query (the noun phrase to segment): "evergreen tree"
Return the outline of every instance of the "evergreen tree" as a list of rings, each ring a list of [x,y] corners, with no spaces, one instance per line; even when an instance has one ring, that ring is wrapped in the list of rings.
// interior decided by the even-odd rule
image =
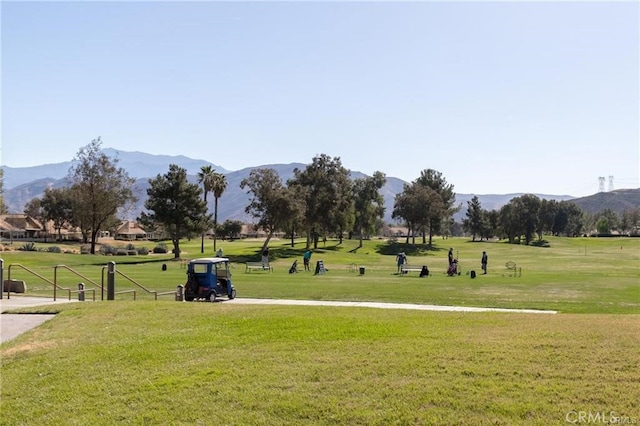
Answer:
[[[472,234],[472,241],[476,241],[476,235],[481,235],[483,228],[483,210],[480,202],[478,197],[474,195],[471,200],[467,202],[467,208],[466,215],[467,219],[465,220],[464,225],[466,231]]]
[[[173,244],[174,257],[179,258],[181,253],[179,244],[180,239],[201,234],[206,228],[210,222],[211,218],[207,213],[207,207],[205,202],[201,197],[201,190],[199,186],[188,182],[186,170],[172,163],[166,175],[159,175],[154,179],[149,180],[150,185],[147,191],[148,198],[145,203],[145,207],[149,212],[142,212],[138,220],[142,225],[161,225],[162,229],[168,234]]]

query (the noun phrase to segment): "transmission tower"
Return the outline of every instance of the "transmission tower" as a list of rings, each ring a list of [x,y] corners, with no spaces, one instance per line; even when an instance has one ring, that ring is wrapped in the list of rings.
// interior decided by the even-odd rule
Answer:
[[[614,185],[613,183],[614,177],[613,175],[609,175],[608,178],[609,178],[608,191],[613,191],[614,189]]]
[[[599,188],[598,192],[604,192],[605,190],[605,177],[601,176],[602,177],[598,177],[599,184]]]

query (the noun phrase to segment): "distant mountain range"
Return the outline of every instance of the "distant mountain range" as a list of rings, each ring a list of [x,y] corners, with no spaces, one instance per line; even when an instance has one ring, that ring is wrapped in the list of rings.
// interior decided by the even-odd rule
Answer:
[[[108,148],[103,150],[109,156],[118,159],[118,166],[124,168],[130,176],[136,179],[136,186],[139,199],[137,204],[127,215],[126,219],[135,219],[143,209],[149,179],[168,172],[170,164],[175,164],[187,170],[189,180],[197,184],[197,174],[202,166],[209,165],[227,177],[227,189],[219,201],[218,222],[229,219],[240,220],[250,223],[251,219],[244,211],[249,199],[248,194],[240,188],[240,182],[247,177],[254,168],[271,168],[277,171],[284,182],[293,177],[295,168],[304,169],[307,164],[299,163],[262,165],[235,171],[230,171],[204,160],[193,159],[183,156],[156,155],[138,152],[125,152]],[[4,173],[5,202],[10,213],[21,213],[29,200],[41,196],[48,187],[58,188],[67,185],[66,177],[73,162],[68,162],[20,168],[2,166]],[[565,195],[534,194],[540,198],[561,201],[570,200],[587,212],[596,213],[608,208],[619,213],[625,210],[640,208],[640,189],[623,189],[614,191],[598,193],[587,197],[577,198]],[[499,194],[462,194],[456,193],[456,203],[463,207],[454,217],[459,222],[465,217],[467,203],[474,195],[478,197],[483,208],[489,210],[498,209],[523,193]],[[381,192],[384,198],[386,210],[385,221],[393,223],[391,217],[395,195],[403,191],[404,180],[387,176],[387,181]],[[352,178],[365,177],[363,173],[351,171]],[[213,197],[209,197],[210,210],[213,211]]]

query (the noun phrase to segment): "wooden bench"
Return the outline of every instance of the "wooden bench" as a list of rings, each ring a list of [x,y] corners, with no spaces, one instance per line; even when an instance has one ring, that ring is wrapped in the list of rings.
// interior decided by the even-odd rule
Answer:
[[[517,267],[516,263],[512,261],[505,262],[505,266],[509,275],[514,277],[517,276],[521,276],[521,267]]]
[[[401,264],[401,275],[403,275],[409,272],[421,272],[423,267],[422,265],[418,266],[414,265],[403,264],[402,266]]]
[[[273,267],[271,267],[269,263],[255,262],[246,262],[246,267],[245,272],[249,272],[252,270],[259,270],[272,272],[273,271]]]

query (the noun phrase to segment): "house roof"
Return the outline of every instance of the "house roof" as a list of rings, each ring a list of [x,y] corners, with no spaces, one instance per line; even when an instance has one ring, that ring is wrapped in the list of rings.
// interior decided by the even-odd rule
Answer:
[[[135,222],[131,221],[123,221],[116,231],[117,235],[142,235],[147,233],[140,225]]]
[[[37,220],[25,214],[7,214],[5,215],[0,215],[0,225],[1,229],[6,230],[17,231],[21,230],[26,231],[39,231],[43,230],[42,224]]]
[[[0,217],[0,230],[5,231],[17,231],[20,230],[11,224],[5,221],[3,217]]]

